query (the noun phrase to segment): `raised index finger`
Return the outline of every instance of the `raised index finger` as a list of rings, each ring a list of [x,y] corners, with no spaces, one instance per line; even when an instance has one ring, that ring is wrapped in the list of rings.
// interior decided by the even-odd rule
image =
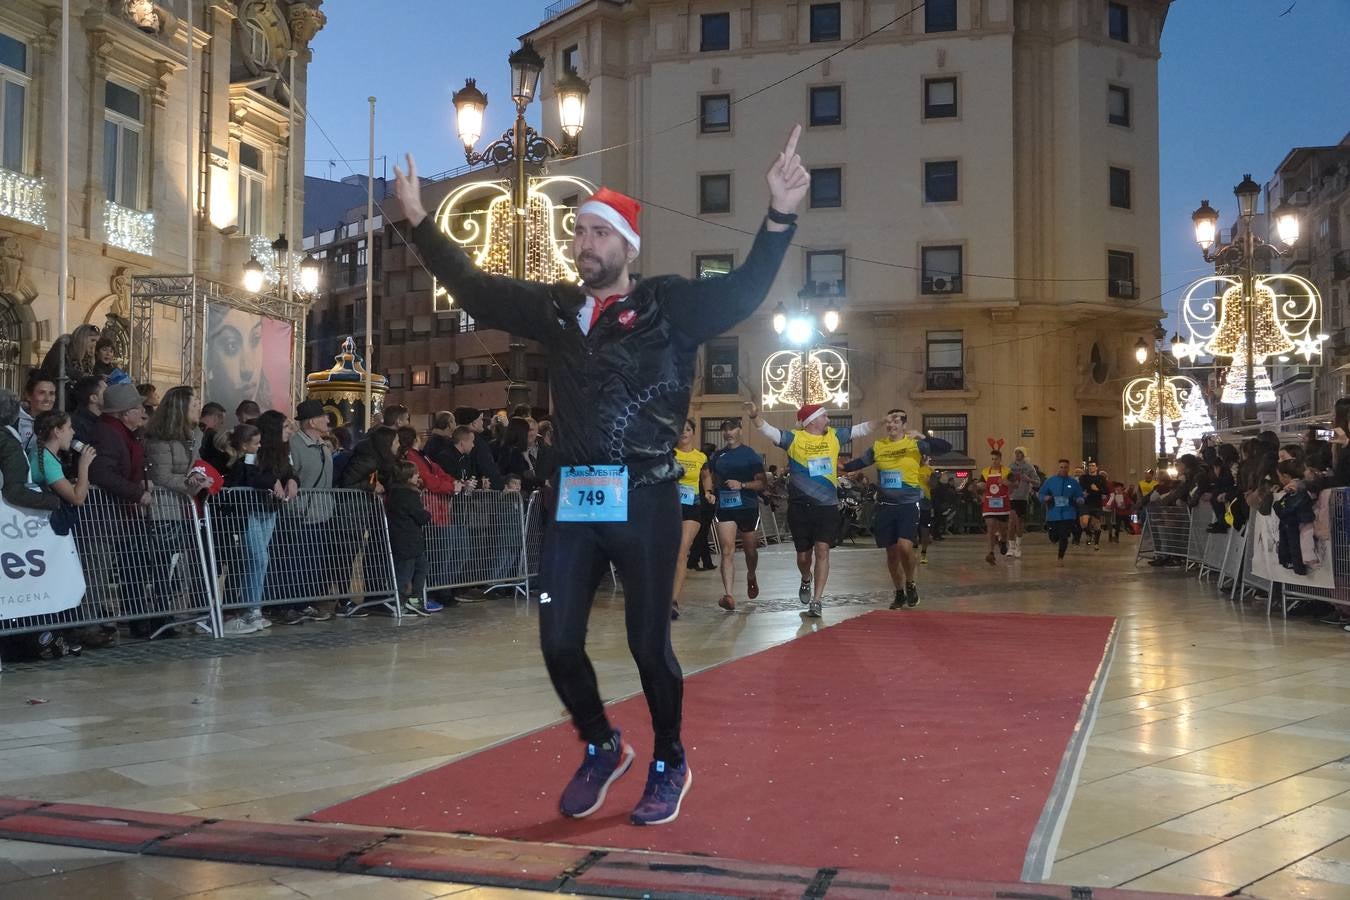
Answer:
[[[796,124],[790,134],[784,152],[784,156],[790,159],[795,152],[796,146],[801,133],[801,125]]]

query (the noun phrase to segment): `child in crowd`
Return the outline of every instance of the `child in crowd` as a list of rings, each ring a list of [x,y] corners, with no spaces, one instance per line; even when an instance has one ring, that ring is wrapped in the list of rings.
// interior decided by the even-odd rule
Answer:
[[[1114,482],[1111,486],[1111,491],[1106,500],[1104,506],[1110,518],[1109,525],[1109,542],[1118,542],[1122,527],[1128,529],[1130,516],[1133,510],[1131,501],[1126,491],[1126,486],[1119,482]]]
[[[509,475],[504,476],[503,489],[504,492],[512,492],[519,493],[522,489],[523,481],[521,475]]]
[[[427,572],[427,561],[423,527],[430,522],[431,517],[422,504],[420,494],[421,481],[416,468],[411,462],[400,460],[393,463],[391,480],[385,497],[389,534],[389,543],[393,554],[396,582],[406,610],[418,615],[425,615],[432,610],[424,604],[424,591]]]

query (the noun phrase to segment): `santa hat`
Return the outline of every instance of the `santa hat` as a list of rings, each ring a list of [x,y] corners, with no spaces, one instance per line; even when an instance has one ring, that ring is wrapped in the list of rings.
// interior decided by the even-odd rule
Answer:
[[[602,186],[594,195],[581,205],[577,212],[578,216],[587,213],[598,216],[612,226],[636,251],[640,251],[640,238],[638,226],[638,216],[641,208],[639,203],[632,198]]]
[[[804,426],[827,413],[824,406],[816,404],[807,404],[800,407],[797,413],[797,421],[799,425]]]

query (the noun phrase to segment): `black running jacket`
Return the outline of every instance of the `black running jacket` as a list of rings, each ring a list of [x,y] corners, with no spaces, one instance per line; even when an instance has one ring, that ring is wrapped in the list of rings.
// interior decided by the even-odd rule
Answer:
[[[687,414],[698,346],[749,317],[767,296],[796,228],[771,233],[762,225],[743,264],[726,276],[692,280],[673,275],[639,279],[627,297],[607,308],[589,334],[583,334],[575,319],[587,296],[579,285],[561,282],[547,284],[522,281],[486,273],[438,230],[429,215],[413,231],[412,237],[427,268],[480,327],[503,330],[541,343],[547,350],[559,465],[565,466],[626,464],[632,486],[674,481],[681,475],[672,453]]]

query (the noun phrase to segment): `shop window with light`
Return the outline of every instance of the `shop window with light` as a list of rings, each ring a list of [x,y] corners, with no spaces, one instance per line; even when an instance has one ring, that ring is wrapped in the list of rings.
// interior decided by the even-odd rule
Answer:
[[[968,422],[966,414],[924,414],[922,418],[922,429],[924,433],[945,440],[951,444],[953,453],[966,454],[968,446]]]
[[[924,102],[924,119],[955,118],[958,114],[957,78],[925,78],[923,82]]]
[[[924,3],[925,25],[925,33],[937,33],[955,31],[957,27],[957,5],[956,0],[928,0]]]
[[[812,296],[825,297],[841,297],[845,295],[845,252],[841,250],[826,250],[822,251],[807,251],[807,269],[805,291]]]
[[[700,96],[700,133],[724,133],[731,131],[731,103],[729,94],[709,94]]]
[[[925,386],[928,391],[947,390],[964,390],[963,349],[963,331],[929,331],[927,335]]]
[[[104,142],[103,178],[107,199],[122,206],[135,209],[141,208],[143,159],[142,154],[144,125],[143,120],[143,99],[140,92],[108,79],[105,84]]]
[[[704,14],[700,16],[700,27],[701,31],[700,52],[724,51],[730,49],[730,13],[722,13]]]
[[[699,210],[701,214],[708,214],[729,213],[731,209],[731,176],[728,172],[722,174],[702,175],[699,179]]]
[[[29,49],[27,44],[0,31],[0,167],[18,173],[25,172],[27,160],[26,130],[28,95],[31,84],[29,72]]]
[[[265,199],[266,183],[261,152],[258,148],[246,143],[241,143],[239,155],[239,182],[238,187],[239,203],[238,226],[243,235],[260,235],[265,233]]]
[[[1108,85],[1108,120],[1109,124],[1125,127],[1131,126],[1131,93],[1128,88],[1116,85]]]
[[[842,87],[837,85],[814,87],[810,89],[810,100],[809,119],[810,125],[816,127],[838,125],[842,124]]]
[[[704,344],[704,371],[703,394],[734,395],[739,393],[738,366],[738,339],[733,337],[716,339]]]
[[[722,277],[728,275],[734,267],[734,258],[732,254],[704,254],[695,257],[695,277],[700,279],[714,277]]]
[[[839,166],[810,169],[810,208],[837,208],[842,206],[842,170]]]
[[[927,295],[962,293],[962,266],[963,248],[959,245],[923,247],[921,251],[921,293]]]
[[[417,387],[429,386],[430,382],[430,371],[426,369],[415,369],[412,374],[412,386]]]
[[[810,42],[831,42],[841,40],[841,3],[817,3],[810,6]]]
[[[1138,297],[1138,290],[1135,278],[1135,256],[1131,251],[1107,250],[1107,260],[1108,296],[1120,299],[1134,299]]]

